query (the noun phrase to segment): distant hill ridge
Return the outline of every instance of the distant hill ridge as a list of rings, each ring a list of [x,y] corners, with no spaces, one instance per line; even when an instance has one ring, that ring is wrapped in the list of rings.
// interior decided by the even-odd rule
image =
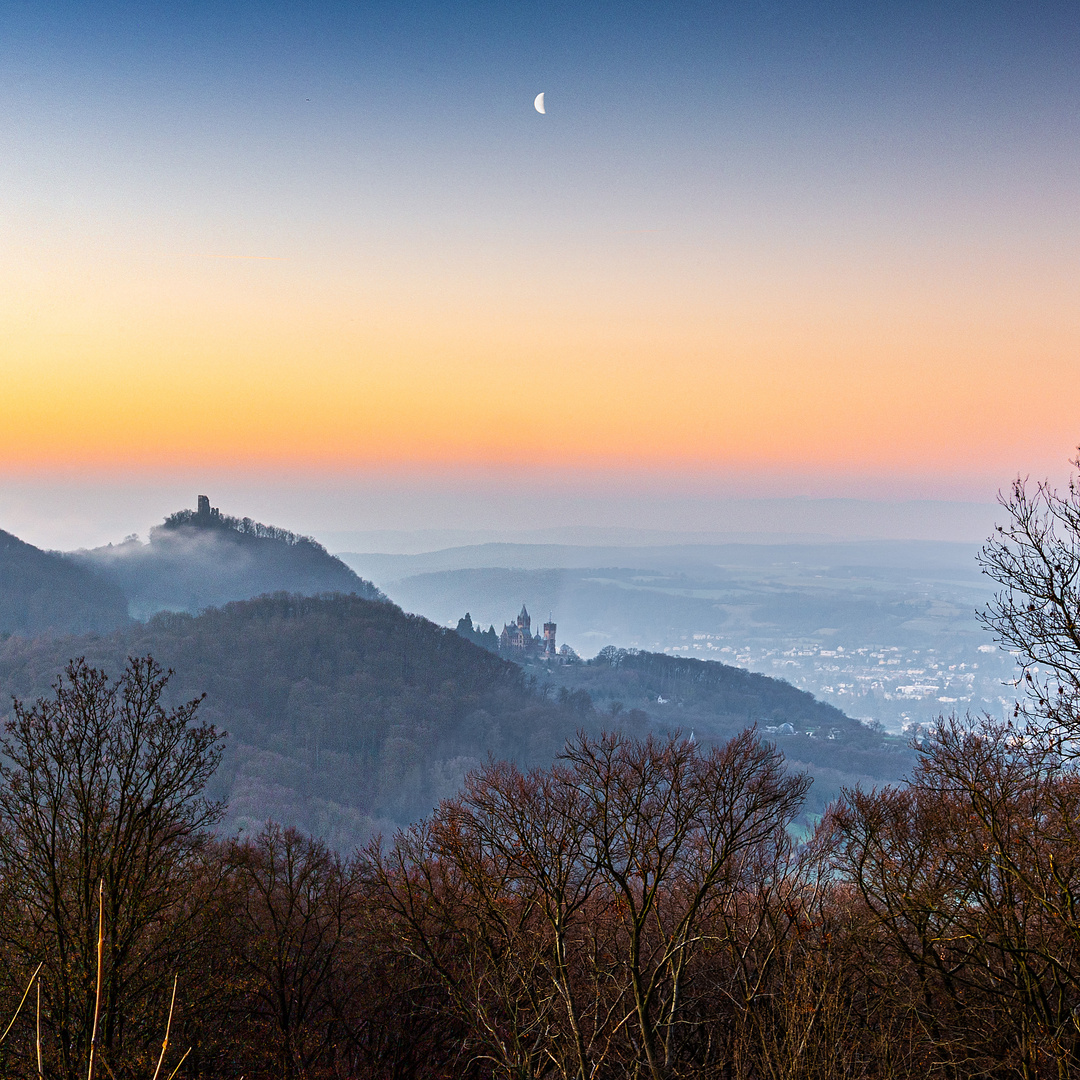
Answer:
[[[0,634],[34,635],[48,633],[60,634],[98,632],[114,629],[128,622],[128,603],[118,584],[109,577],[58,552],[44,551],[0,529]]]

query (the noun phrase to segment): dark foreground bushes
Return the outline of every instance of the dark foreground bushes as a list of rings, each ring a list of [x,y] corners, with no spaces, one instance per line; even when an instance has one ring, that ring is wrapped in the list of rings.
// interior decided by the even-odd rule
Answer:
[[[166,675],[148,658],[133,661],[117,684],[79,662],[70,666],[51,698],[16,708],[0,750],[0,1016],[15,1020],[0,1046],[0,1076],[38,1076],[53,1077],[331,1078],[742,1078],[1062,1077],[1080,1074],[1080,780],[1058,739],[1006,726],[943,724],[906,788],[847,793],[808,839],[792,833],[809,781],[786,770],[778,752],[749,732],[711,750],[682,739],[576,738],[552,767],[527,773],[495,762],[471,774],[462,792],[414,829],[345,858],[295,831],[269,824],[256,836],[225,839],[214,834],[222,809],[202,796],[221,749],[217,732],[198,722],[198,701],[170,710],[161,705]]]

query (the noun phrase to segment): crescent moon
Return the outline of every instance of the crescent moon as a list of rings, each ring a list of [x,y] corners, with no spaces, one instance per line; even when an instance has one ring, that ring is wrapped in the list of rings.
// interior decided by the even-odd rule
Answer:
[[[534,100],[534,106],[537,112],[541,114],[545,114],[544,91],[538,94]]]

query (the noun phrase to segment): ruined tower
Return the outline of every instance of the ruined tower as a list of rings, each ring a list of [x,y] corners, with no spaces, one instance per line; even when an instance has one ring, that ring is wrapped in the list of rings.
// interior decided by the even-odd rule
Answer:
[[[198,495],[197,508],[194,523],[198,525],[208,525],[212,522],[220,520],[220,509],[211,507],[208,496],[204,495]]]

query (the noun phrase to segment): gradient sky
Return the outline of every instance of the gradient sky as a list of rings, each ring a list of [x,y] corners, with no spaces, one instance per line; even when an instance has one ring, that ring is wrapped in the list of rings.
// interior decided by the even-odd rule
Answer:
[[[701,483],[739,492],[987,499],[1016,472],[1059,470],[1080,439],[1080,5],[1032,3],[503,3],[0,4],[0,480],[69,483],[72,477],[167,476],[405,477],[414,484],[472,472],[526,485],[546,473]],[[537,92],[546,92],[547,116],[531,107]]]

